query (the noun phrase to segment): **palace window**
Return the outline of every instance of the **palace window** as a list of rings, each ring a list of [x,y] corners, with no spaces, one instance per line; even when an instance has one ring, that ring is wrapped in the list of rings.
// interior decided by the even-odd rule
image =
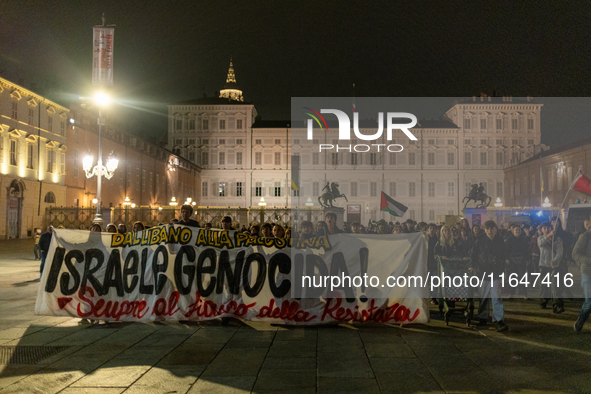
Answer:
[[[464,152],[464,165],[471,165],[471,152]]]
[[[27,168],[32,169],[33,169],[34,161],[34,145],[32,144],[27,144]]]
[[[47,152],[47,164],[46,171],[50,173],[52,173],[54,172],[55,160],[55,151],[52,149],[48,149]]]
[[[487,153],[485,152],[481,152],[480,155],[480,165],[485,166],[487,165]]]
[[[415,182],[410,182],[409,185],[409,197],[415,197],[416,195],[416,186]]]
[[[78,160],[79,162],[79,153],[78,149],[74,149],[73,152],[73,160],[74,160],[72,164],[73,173],[73,177],[76,178],[78,177],[78,173],[79,165]]]
[[[454,197],[455,195],[455,182],[448,182],[448,197]]]
[[[396,195],[396,182],[390,182],[389,185],[389,192],[390,196],[395,197]]]
[[[455,154],[452,152],[448,152],[447,155],[447,162],[448,166],[452,166],[455,165]]]
[[[377,165],[377,157],[376,153],[370,153],[370,165]]]
[[[312,155],[312,159],[313,165],[319,165],[319,154],[318,152],[314,152]]]
[[[435,153],[433,152],[429,152],[428,155],[428,165],[434,166],[435,164]]]

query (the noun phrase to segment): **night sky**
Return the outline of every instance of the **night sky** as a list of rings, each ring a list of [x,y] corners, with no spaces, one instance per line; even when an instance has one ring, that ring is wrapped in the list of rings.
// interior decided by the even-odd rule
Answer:
[[[122,104],[112,109],[135,130],[153,139],[161,139],[166,133],[166,104],[213,94],[223,88],[230,57],[234,60],[237,81],[247,101],[252,101],[264,119],[289,119],[291,96],[353,96],[352,83],[356,83],[355,96],[443,96],[452,98],[486,94],[521,96],[589,96],[591,77],[591,8],[589,2],[491,1],[382,2],[308,1],[287,2],[253,1],[228,2],[161,1],[4,1],[0,3],[0,75],[66,105],[91,92],[92,26],[101,23],[101,14],[105,11],[107,24],[115,24],[115,94]],[[554,146],[589,134],[591,100],[577,101],[577,110],[562,107],[558,112],[546,105],[547,115],[568,117],[569,126],[556,129],[562,122],[557,119],[542,124],[543,142]],[[426,109],[419,117],[439,116]]]

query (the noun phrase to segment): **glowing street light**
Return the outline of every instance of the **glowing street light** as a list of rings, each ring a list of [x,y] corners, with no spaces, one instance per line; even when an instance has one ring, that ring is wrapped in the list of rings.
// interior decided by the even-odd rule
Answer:
[[[497,197],[496,201],[494,205],[495,207],[500,208],[504,205],[502,203],[500,197]]]
[[[124,201],[123,204],[123,205],[127,207],[131,205],[131,203],[129,197],[126,196]]]
[[[95,102],[99,107],[103,107],[107,106],[110,102],[110,99],[106,93],[102,92],[97,92],[94,97],[95,101]]]
[[[177,206],[178,204],[175,197],[172,197],[170,202],[169,205],[172,206]]]
[[[305,206],[310,207],[312,207],[314,205],[310,197],[308,197],[307,202],[306,201]]]
[[[102,128],[105,124],[105,120],[102,115],[102,109],[109,104],[109,97],[103,92],[97,92],[95,95],[94,100],[99,109],[98,120],[99,129],[98,142],[98,152],[97,165],[93,167],[94,160],[92,156],[86,156],[83,160],[83,167],[87,178],[91,178],[96,175],[97,177],[97,194],[96,213],[93,222],[103,224],[101,202],[101,180],[103,176],[108,179],[112,178],[119,162],[112,152],[107,161],[106,166],[103,165],[102,157],[101,140]]]
[[[542,203],[542,207],[545,208],[550,208],[552,206],[550,202],[548,197],[546,197],[544,201],[544,203]]]
[[[262,208],[264,208],[266,205],[266,201],[265,203],[264,197],[261,197],[261,199],[259,203],[257,204]]]

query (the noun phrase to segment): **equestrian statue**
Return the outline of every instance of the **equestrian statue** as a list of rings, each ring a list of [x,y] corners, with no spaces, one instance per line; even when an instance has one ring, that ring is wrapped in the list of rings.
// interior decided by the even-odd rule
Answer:
[[[332,202],[338,198],[343,197],[348,202],[347,198],[345,194],[341,194],[338,188],[339,184],[334,182],[332,183],[327,182],[326,186],[322,189],[327,191],[321,195],[318,199],[320,205],[325,208],[330,208],[334,207]]]
[[[477,203],[476,208],[484,208],[488,207],[490,203],[492,198],[485,193],[484,192],[484,187],[481,182],[480,185],[474,184],[471,185],[471,189],[469,195],[465,197],[462,202],[466,201],[464,208],[465,211],[468,202],[473,201]]]

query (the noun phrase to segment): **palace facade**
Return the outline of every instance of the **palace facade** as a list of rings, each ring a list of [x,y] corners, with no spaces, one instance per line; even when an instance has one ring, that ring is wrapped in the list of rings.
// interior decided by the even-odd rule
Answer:
[[[511,97],[477,97],[453,104],[440,120],[422,121],[412,130],[419,140],[409,144],[405,136],[404,149],[401,153],[378,152],[364,153],[316,151],[298,138],[304,131],[292,129],[289,121],[260,121],[254,104],[246,102],[237,86],[233,65],[230,63],[226,84],[218,97],[206,97],[169,105],[168,146],[175,153],[202,167],[200,204],[206,206],[221,206],[256,207],[263,197],[268,206],[303,206],[309,197],[316,206],[327,182],[336,182],[349,200],[339,199],[336,203],[357,220],[392,219],[388,214],[380,211],[380,196],[382,191],[409,207],[405,217],[420,221],[434,221],[437,215],[460,214],[464,206],[462,201],[468,194],[471,184],[483,184],[486,193],[494,200],[498,197],[504,198],[505,186],[503,169],[530,158],[541,149],[540,116],[542,105],[530,99],[516,101]],[[291,189],[291,155],[301,156],[300,191]],[[337,138],[337,131],[330,130],[325,138],[330,142]],[[395,141],[375,141],[375,143],[395,143]]]

